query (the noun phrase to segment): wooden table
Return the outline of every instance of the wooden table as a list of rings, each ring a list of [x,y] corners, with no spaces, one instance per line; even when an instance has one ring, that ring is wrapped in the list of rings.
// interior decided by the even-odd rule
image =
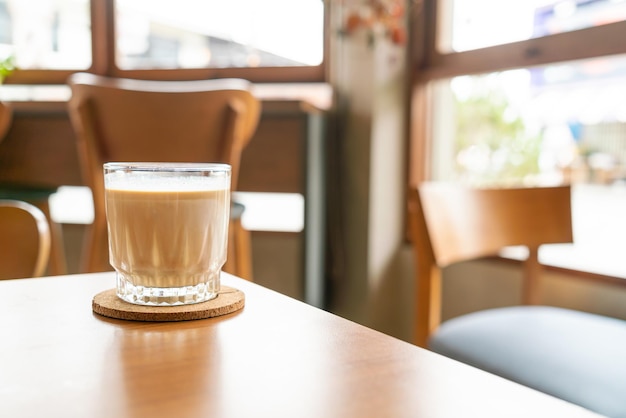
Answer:
[[[113,273],[92,274],[0,281],[0,339],[0,417],[287,417],[291,418],[410,417],[593,417],[597,415],[575,406],[435,354],[233,276],[224,275],[223,284],[242,290],[246,296],[245,309],[222,317],[188,322],[146,323],[107,319],[91,312],[91,302],[94,295],[115,285]]]

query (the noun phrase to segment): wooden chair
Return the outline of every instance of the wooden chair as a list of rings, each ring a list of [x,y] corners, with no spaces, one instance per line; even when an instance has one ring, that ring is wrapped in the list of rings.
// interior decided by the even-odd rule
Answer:
[[[103,163],[109,161],[127,161],[222,162],[232,165],[232,190],[236,189],[242,151],[255,132],[260,115],[260,102],[250,93],[250,83],[240,79],[228,79],[189,81],[152,81],[111,78],[85,73],[75,73],[67,81],[73,93],[69,102],[69,114],[77,136],[79,157],[84,178],[93,193],[95,219],[88,232],[83,271],[90,272],[109,270],[107,233],[104,207]],[[234,219],[230,226],[228,258],[224,270],[244,278],[252,280],[251,257],[248,233],[241,226],[240,219]],[[245,244],[249,247],[240,252],[235,250]],[[232,210],[233,214],[240,214],[241,210]],[[242,233],[247,240],[241,241]]]
[[[51,244],[49,262],[46,273],[50,275],[59,275],[67,273],[62,227],[52,219],[49,205],[50,197],[57,191],[57,187],[39,187],[35,185],[18,184],[13,182],[0,182],[0,199],[24,201],[34,205],[45,214],[50,226]],[[10,105],[4,102],[0,101],[0,152],[2,152],[1,144],[11,126],[13,118],[13,111]]]
[[[557,307],[541,306],[541,265],[538,260],[538,249],[542,244],[573,242],[570,186],[502,189],[475,189],[453,184],[430,182],[411,190],[410,203],[411,234],[413,241],[417,266],[417,302],[415,343],[439,353],[612,417],[626,417],[626,321]],[[497,255],[504,246],[528,246],[529,256],[524,263],[523,305],[494,308],[459,316],[441,323],[441,291],[442,269],[457,262]]]
[[[0,204],[0,279],[36,277],[42,276],[46,270],[50,253],[51,238],[48,221],[44,213],[36,207],[26,202],[1,199]]]

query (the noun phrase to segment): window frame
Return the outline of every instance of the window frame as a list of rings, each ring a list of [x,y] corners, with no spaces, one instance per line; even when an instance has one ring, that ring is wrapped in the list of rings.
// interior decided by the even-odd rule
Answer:
[[[424,1],[422,7],[413,11],[410,49],[411,67],[410,72],[411,84],[409,135],[408,183],[411,188],[423,181],[431,179],[431,170],[430,157],[432,134],[432,82],[457,76],[483,74],[514,69],[535,67],[544,65],[613,55],[626,54],[626,21],[619,22],[510,43],[482,48],[469,51],[444,53],[438,51],[437,44],[438,22],[442,21],[438,6],[438,0]]]
[[[244,78],[256,83],[281,82],[325,82],[328,78],[329,36],[329,2],[324,0],[324,19],[323,60],[321,64],[317,66],[285,67],[231,68],[164,69],[122,70],[115,64],[115,0],[90,0],[90,13],[92,36],[92,64],[88,69],[82,70],[19,70],[5,80],[5,84],[26,84],[30,85],[57,84],[65,84],[68,77],[75,72],[83,71],[106,76],[132,78],[151,80],[188,80],[232,77],[239,78]]]
[[[412,12],[412,30],[410,34],[409,67],[409,104],[407,128],[409,133],[407,148],[407,177],[408,189],[416,188],[423,181],[432,180],[431,151],[433,136],[433,99],[435,82],[457,76],[485,74],[501,71],[539,66],[600,57],[626,54],[626,21],[619,22],[500,45],[462,52],[442,53],[438,51],[436,39],[438,18],[437,0],[423,0],[422,6]],[[593,267],[583,270],[546,263],[545,269],[596,283],[621,286],[626,286],[624,278],[595,272]],[[411,242],[407,219],[406,214],[405,219],[407,242]],[[520,261],[496,257],[490,259],[518,263]],[[409,203],[407,199],[405,214],[409,213]]]

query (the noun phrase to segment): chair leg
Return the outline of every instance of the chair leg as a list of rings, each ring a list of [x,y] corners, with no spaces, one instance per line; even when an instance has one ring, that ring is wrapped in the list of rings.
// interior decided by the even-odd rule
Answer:
[[[81,257],[81,272],[88,273],[112,271],[113,269],[109,261],[108,232],[105,218],[96,217],[91,225],[87,225],[84,238]]]
[[[234,218],[230,220],[229,228],[228,253],[226,262],[224,266],[224,271],[245,279],[253,282],[252,265],[252,252],[251,247],[250,232],[242,226],[240,218]]]
[[[250,231],[244,228],[240,219],[234,221],[235,248],[238,276],[246,279],[253,282],[252,262],[252,258],[251,235]]]
[[[59,223],[52,221],[48,200],[41,200],[43,201],[31,202],[34,204],[44,213],[48,221],[50,228],[51,245],[50,246],[50,258],[49,260],[47,274],[52,275],[63,275],[68,273],[65,254],[64,241],[62,227]]]

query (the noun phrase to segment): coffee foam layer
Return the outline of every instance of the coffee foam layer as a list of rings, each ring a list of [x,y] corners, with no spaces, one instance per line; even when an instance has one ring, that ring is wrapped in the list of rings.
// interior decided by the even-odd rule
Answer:
[[[110,173],[105,175],[105,188],[115,190],[142,191],[201,191],[224,190],[230,188],[230,177],[226,176],[217,176],[213,177],[201,176],[191,176],[179,175],[175,176],[163,175],[147,175],[144,173]]]

